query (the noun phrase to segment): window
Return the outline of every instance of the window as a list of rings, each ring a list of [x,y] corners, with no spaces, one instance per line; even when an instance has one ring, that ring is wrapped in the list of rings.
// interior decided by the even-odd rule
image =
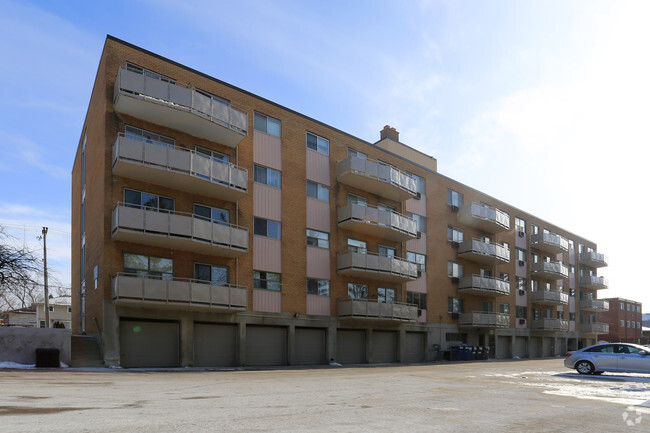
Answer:
[[[419,310],[427,310],[427,296],[425,293],[407,292],[407,297],[406,302],[410,304],[416,304]]]
[[[500,276],[499,278],[504,281],[509,281],[509,275],[508,273],[500,272]]]
[[[575,288],[570,288],[569,291],[569,296],[571,297],[575,297]]]
[[[407,173],[407,175],[414,179],[416,182],[416,189],[423,197],[426,193],[426,182],[425,178],[416,175],[411,173]]]
[[[446,333],[445,338],[447,342],[459,342],[466,343],[467,341],[467,334],[465,333]]]
[[[416,221],[417,229],[418,231],[422,233],[426,233],[426,217],[416,214],[408,212],[407,213],[407,217],[414,219]]]
[[[196,155],[212,159],[212,160],[223,163],[229,163],[229,155],[224,154],[219,152],[197,146],[195,146]]]
[[[362,206],[367,206],[367,198],[353,194],[348,194],[348,203],[352,204],[356,204]]]
[[[480,277],[485,278],[493,277],[492,276],[492,270],[490,269],[484,268],[480,268],[479,273]]]
[[[581,253],[585,252],[585,245],[581,244],[579,244],[579,253]]]
[[[316,230],[306,229],[307,239],[307,245],[316,247],[325,248],[329,248],[329,233],[321,232]]]
[[[557,319],[559,319],[563,320],[564,318],[564,312],[562,311],[557,311]]]
[[[625,305],[624,303],[620,303],[620,309],[623,310],[625,309]]]
[[[307,278],[307,294],[314,295],[325,296],[329,296],[330,292],[330,280],[323,280],[317,279]]]
[[[526,289],[526,278],[518,277],[516,277],[516,287],[518,290],[522,290],[525,291]]]
[[[69,313],[73,312],[72,311],[71,307],[67,307],[67,312]]]
[[[40,325],[39,323],[40,328],[45,328],[45,321],[40,321]]]
[[[457,192],[450,189],[448,189],[447,192],[447,204],[459,207],[463,205],[463,194]]]
[[[459,298],[453,297],[448,297],[448,312],[451,313],[463,313],[464,310],[463,305],[463,300]]]
[[[381,211],[396,212],[396,208],[393,206],[382,203],[378,203],[377,205],[377,209]]]
[[[378,248],[378,252],[379,256],[386,257],[395,257],[395,252],[396,252],[395,248],[379,245]]]
[[[394,303],[395,301],[395,291],[394,289],[382,288],[378,288],[378,302],[383,303]]]
[[[637,322],[633,321],[631,323],[631,328],[634,329],[635,329],[636,325],[636,323]],[[49,311],[53,311],[53,308],[51,307],[50,306],[51,310]]]
[[[312,198],[326,202],[329,202],[329,187],[323,185],[312,181],[307,181],[307,196]]]
[[[259,183],[278,188],[281,188],[281,172],[273,169],[258,165],[254,165],[254,181]]]
[[[368,286],[364,284],[352,283],[348,283],[348,297],[351,299],[367,299],[368,295]]]
[[[259,289],[264,289],[268,290],[281,291],[281,274],[277,273],[261,271],[253,271],[254,282],[253,287]]]
[[[568,245],[570,250],[576,249],[575,248],[575,244],[573,240],[568,240]]]
[[[269,237],[270,238],[281,239],[281,223],[279,222],[262,218],[254,217],[254,234],[256,235]]]
[[[492,311],[492,302],[488,301],[480,301],[479,307],[479,311],[485,313],[491,313]]]
[[[229,223],[229,213],[226,209],[213,208],[213,207],[196,204],[194,204],[193,214],[198,218],[202,219],[216,223],[226,225]]]
[[[539,232],[539,227],[536,225],[531,223],[531,234],[538,234]]]
[[[48,308],[50,312],[54,312],[54,307],[53,306],[49,306],[49,308]]]
[[[505,314],[510,314],[510,305],[508,304],[500,304],[500,313]]]
[[[256,112],[254,114],[254,129],[268,134],[280,138],[281,136],[281,122],[278,120]]]
[[[575,266],[573,265],[569,265],[569,273],[574,274],[575,274]]]
[[[157,79],[161,81],[170,83],[174,85],[176,81],[170,78],[154,72],[141,67],[131,63],[127,62],[126,65],[127,70],[141,74],[149,78]]]
[[[576,313],[574,313],[570,312],[569,315],[569,320],[571,321],[575,321],[576,319]]]
[[[624,320],[620,320],[620,327],[625,328],[625,322]]]
[[[521,248],[516,248],[516,259],[521,262],[525,262],[526,260],[526,250],[520,249]]]
[[[447,235],[448,241],[460,243],[464,242],[463,241],[463,230],[452,226],[448,226]]]
[[[536,253],[531,253],[531,259],[532,263],[538,263],[539,261],[539,255]]]
[[[130,207],[160,212],[173,213],[174,209],[174,199],[163,197],[157,195],[128,189],[124,189],[124,201],[127,207]]]
[[[630,328],[631,327],[630,322],[631,321],[627,321],[627,328]]]
[[[521,319],[526,319],[527,317],[527,307],[525,306],[516,306],[516,318]]]
[[[125,137],[143,141],[148,143],[152,143],[169,147],[175,147],[175,140],[171,138],[154,133],[134,127],[126,125],[125,128]]]
[[[547,291],[551,291],[551,283],[549,282],[545,282],[544,285],[544,290]],[[559,289],[561,289],[559,286],[558,291],[562,291]]]
[[[515,226],[517,231],[525,233],[526,229],[526,221],[517,217],[515,217]]]
[[[630,309],[631,305],[629,304],[627,304],[627,311],[631,311],[631,307]]]
[[[463,276],[464,272],[464,265],[456,262],[449,261],[448,264],[448,276],[451,277],[456,278],[460,278]]]
[[[124,256],[124,272],[141,278],[160,279],[171,279],[173,276],[173,259],[162,258],[137,254],[125,253]]]
[[[360,241],[354,239],[348,238],[347,242],[348,246],[348,251],[350,252],[366,254],[367,252],[367,246],[366,242]]]
[[[531,280],[531,291],[535,292],[539,291],[539,282],[536,280]]]
[[[367,159],[367,155],[363,153],[350,148],[348,148],[348,157],[354,157],[363,159]]]
[[[306,134],[306,142],[307,148],[314,150],[325,155],[329,155],[329,140],[308,132]]]
[[[425,271],[426,263],[426,256],[422,254],[407,251],[406,256],[406,260],[412,262],[417,263],[418,265],[418,269],[421,273]]]
[[[205,264],[195,263],[194,268],[194,279],[203,282],[208,282],[212,284],[221,285],[227,284],[229,280],[228,275],[228,267],[224,266],[220,266]]]

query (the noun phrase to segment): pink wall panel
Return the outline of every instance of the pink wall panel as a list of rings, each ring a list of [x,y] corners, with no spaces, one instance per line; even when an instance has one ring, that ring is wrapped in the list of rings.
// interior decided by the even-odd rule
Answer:
[[[421,315],[417,318],[417,322],[421,322],[426,323],[427,319],[427,311],[428,310],[425,309],[421,310]]]
[[[307,219],[306,223],[308,228],[329,233],[330,231],[330,204],[325,202],[308,197],[307,200]]]
[[[426,254],[426,234],[423,233],[420,239],[410,240],[406,242],[406,250],[409,251],[421,254]]]
[[[423,272],[421,277],[420,277],[414,281],[407,282],[406,287],[407,291],[412,292],[423,293],[427,293],[426,272]]]
[[[307,295],[307,308],[306,313],[313,315],[319,315],[330,316],[330,296]]]
[[[255,163],[278,170],[281,170],[281,161],[282,157],[281,150],[281,140],[278,138],[255,130],[254,135],[254,150],[253,157]]]
[[[253,266],[254,270],[273,272],[281,273],[281,241],[277,239],[273,239],[261,236],[254,236],[253,243]]]
[[[263,184],[255,183],[253,188],[254,204],[254,215],[260,217],[280,221],[281,219],[281,190],[277,188],[271,187]]]
[[[253,311],[276,312],[281,312],[281,291],[275,291],[259,289],[254,289],[253,294]]]
[[[322,248],[307,246],[307,258],[306,269],[307,277],[312,278],[331,280],[330,269],[330,250]]]
[[[306,175],[307,179],[326,185],[330,186],[330,161],[328,156],[310,149],[307,149],[307,164]]]
[[[426,196],[422,195],[419,200],[414,198],[406,200],[406,211],[409,212],[415,213],[422,216],[426,216]]]

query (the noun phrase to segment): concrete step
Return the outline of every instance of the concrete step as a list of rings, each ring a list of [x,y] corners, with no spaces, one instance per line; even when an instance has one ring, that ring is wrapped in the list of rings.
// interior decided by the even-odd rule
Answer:
[[[101,351],[96,337],[84,335],[71,335],[71,361],[72,367],[100,367],[104,365],[103,359],[101,355]]]

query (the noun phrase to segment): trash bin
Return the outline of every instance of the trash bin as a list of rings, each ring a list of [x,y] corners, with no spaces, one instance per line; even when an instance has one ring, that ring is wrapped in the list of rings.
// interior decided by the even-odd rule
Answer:
[[[476,346],[472,346],[471,349],[472,350],[470,359],[473,360],[477,360],[478,358],[478,347]]]
[[[475,346],[474,359],[477,360],[481,360],[482,358],[482,352],[483,348],[478,346],[476,348]]]
[[[484,360],[488,360],[489,358],[489,348],[487,347],[482,347],[482,354],[481,359]]]
[[[472,352],[468,351],[468,346],[459,346],[458,351],[458,360],[461,361],[465,361],[469,359],[469,354]]]
[[[450,360],[453,361],[462,360],[460,359],[461,353],[461,346],[452,346],[451,349],[450,356]]]
[[[36,360],[36,368],[60,368],[59,357],[59,349],[49,348],[35,348]]]
[[[434,351],[436,352],[434,360],[436,361],[440,361],[441,359],[441,348],[439,344],[434,344],[433,347]]]

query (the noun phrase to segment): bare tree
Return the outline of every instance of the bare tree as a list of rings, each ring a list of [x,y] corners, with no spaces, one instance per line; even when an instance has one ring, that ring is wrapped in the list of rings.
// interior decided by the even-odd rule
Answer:
[[[0,226],[0,310],[6,308],[13,308],[29,306],[34,301],[38,290],[34,290],[38,287],[38,276],[41,271],[40,267],[41,261],[25,246],[16,246],[15,239],[7,233],[4,227]]]

